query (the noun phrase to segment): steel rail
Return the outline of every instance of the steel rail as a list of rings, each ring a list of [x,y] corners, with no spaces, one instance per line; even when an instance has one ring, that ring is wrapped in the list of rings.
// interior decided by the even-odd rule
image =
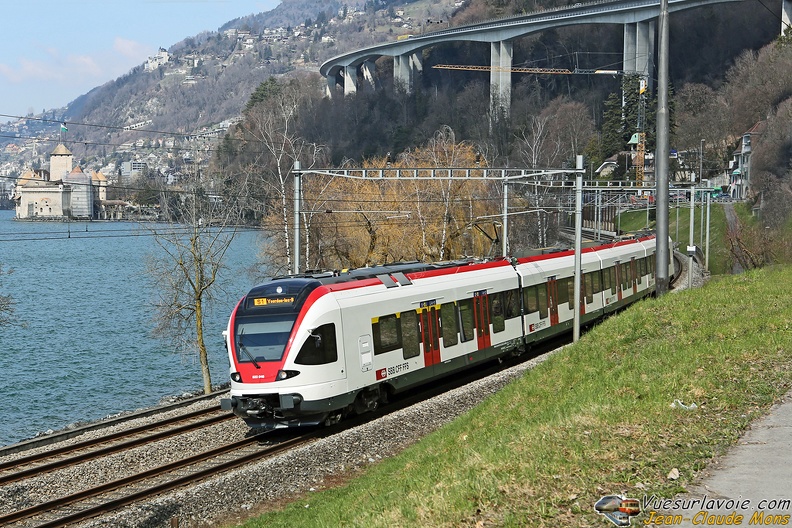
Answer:
[[[88,499],[152,478],[232,452],[240,448],[260,441],[265,433],[234,442],[176,461],[129,476],[27,508],[0,517],[0,526],[26,519]],[[300,443],[307,442],[306,438],[314,438],[316,434],[301,436],[265,450],[265,452],[257,451],[234,460],[169,481],[174,484],[169,488],[169,482],[152,487],[158,491],[147,490],[133,493],[134,499],[119,498],[99,506],[91,508],[40,526],[59,526],[76,521],[77,517],[88,518],[133,502],[160,492],[164,489],[170,489],[225,470],[260,457],[264,454],[270,455],[295,446]],[[90,515],[86,512],[97,510]]]
[[[263,451],[255,451],[229,461],[165,482],[147,488],[93,507],[88,508],[42,524],[36,525],[36,528],[54,528],[88,519],[102,514],[111,512],[153,496],[185,486],[248,463],[266,456],[274,456],[309,441],[315,435],[307,435],[291,439]],[[247,439],[248,444],[257,441],[259,437]],[[174,463],[174,469],[181,467],[182,463]]]
[[[186,407],[195,403],[218,397],[223,394],[228,393],[229,389],[224,389],[208,394],[204,394],[176,402],[144,409],[114,417],[108,418],[78,426],[74,428],[66,429],[43,435],[6,446],[0,447],[0,458],[9,455],[32,449],[49,445],[79,436],[87,432],[103,429],[115,425],[126,423],[132,420],[158,415],[169,411]]]
[[[0,485],[18,481],[27,478],[91,460],[117,452],[147,444],[235,418],[233,414],[224,412],[220,414],[216,408],[190,413],[193,417],[210,413],[219,413],[200,421],[156,433],[78,455],[6,475],[0,476]],[[89,441],[13,461],[0,465],[0,469],[6,469],[46,459],[61,454],[72,452],[144,432],[153,428],[160,428],[171,423],[186,420],[186,415],[180,420],[171,419],[146,426],[137,427],[132,430],[112,434],[93,441]]]
[[[501,371],[503,366],[510,366],[527,359],[539,356],[570,341],[561,336],[539,344],[535,344],[518,357],[490,362],[482,367],[456,376],[450,376],[437,385],[407,391],[388,404],[380,407],[372,412],[348,418],[332,426],[315,430],[307,434],[285,440],[276,445],[249,453],[236,458],[146,488],[106,502],[35,525],[38,528],[50,528],[62,526],[105,514],[165,492],[192,484],[198,481],[251,462],[273,456],[308,443],[315,439],[333,435],[340,431],[361,425],[438,395]],[[231,452],[261,440],[266,436],[265,432],[194,456],[79,492],[5,516],[0,516],[0,525],[21,521],[59,509],[151,478]]]

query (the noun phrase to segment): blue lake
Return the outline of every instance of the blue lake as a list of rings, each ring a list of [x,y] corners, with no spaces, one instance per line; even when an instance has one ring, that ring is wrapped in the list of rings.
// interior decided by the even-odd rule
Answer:
[[[146,257],[160,251],[149,231],[133,222],[21,222],[13,220],[14,211],[0,211],[0,265],[13,273],[0,275],[0,294],[12,296],[16,303],[14,317],[18,324],[0,328],[0,446],[16,442],[50,429],[58,430],[72,423],[99,419],[107,415],[157,404],[164,397],[202,389],[202,379],[196,354],[177,354],[166,341],[152,337],[155,293],[151,278],[145,271]],[[228,362],[221,336],[234,305],[256,281],[252,272],[259,249],[259,232],[252,230],[239,232],[226,256],[225,267],[221,274],[225,293],[218,293],[205,323],[213,385],[228,381]]]

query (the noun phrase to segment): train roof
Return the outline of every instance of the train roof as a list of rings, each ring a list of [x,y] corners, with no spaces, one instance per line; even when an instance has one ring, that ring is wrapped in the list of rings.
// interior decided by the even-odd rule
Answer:
[[[311,271],[299,274],[274,277],[252,288],[247,295],[251,297],[273,295],[289,296],[302,294],[303,296],[320,285],[328,286],[333,290],[341,290],[379,284],[383,284],[388,288],[411,284],[411,279],[427,278],[476,270],[552,259],[574,255],[574,249],[557,251],[513,260],[501,257],[491,260],[475,258],[470,258],[434,263],[425,263],[418,261],[400,262],[345,270]],[[583,249],[584,253],[595,252],[617,247],[630,245],[653,239],[654,235],[629,238]]]

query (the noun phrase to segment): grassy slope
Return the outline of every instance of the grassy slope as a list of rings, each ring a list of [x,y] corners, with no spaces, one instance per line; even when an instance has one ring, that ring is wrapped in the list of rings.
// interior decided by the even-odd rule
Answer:
[[[726,218],[723,203],[712,203],[710,210],[710,252],[709,269],[713,276],[728,273],[731,268],[731,259],[728,250]],[[680,207],[677,214],[677,209],[672,206],[669,212],[669,234],[678,250],[685,253],[690,241],[689,231],[690,221],[690,210],[688,206],[684,205]],[[622,230],[628,232],[640,230],[646,228],[646,210],[633,210],[622,215],[621,224]],[[694,213],[694,244],[704,250],[706,246],[706,225],[701,229],[701,208],[699,203]],[[739,212],[745,209],[744,204],[736,203],[735,208],[742,221],[749,221],[750,211],[747,218]],[[656,223],[652,220],[649,227],[654,230]],[[705,221],[706,222],[706,209],[704,209]]]
[[[603,522],[592,510],[597,498],[606,494],[671,496],[680,491],[712,457],[734,442],[751,420],[765,412],[792,385],[792,297],[777,286],[792,281],[792,268],[776,268],[735,276],[694,291],[666,295],[662,299],[644,301],[589,331],[578,343],[557,354],[465,416],[404,451],[401,455],[377,464],[347,486],[316,492],[244,526],[334,527],[339,526],[599,526]],[[675,398],[698,407],[688,411],[670,407]],[[679,481],[666,478],[673,467],[680,471]]]

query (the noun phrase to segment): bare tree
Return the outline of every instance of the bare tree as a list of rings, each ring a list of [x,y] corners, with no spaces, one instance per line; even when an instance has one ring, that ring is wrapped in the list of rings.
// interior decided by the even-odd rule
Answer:
[[[539,165],[544,143],[547,135],[546,130],[550,116],[529,116],[529,124],[518,132],[517,148],[519,157],[531,168],[537,168]]]
[[[442,127],[425,146],[403,153],[395,160],[388,158],[372,158],[365,161],[362,168],[371,169],[382,176],[359,179],[313,174],[308,178],[312,183],[303,187],[304,201],[313,211],[310,225],[306,223],[316,263],[325,268],[343,268],[406,260],[433,261],[487,253],[488,242],[472,230],[478,217],[491,215],[499,210],[502,199],[493,188],[492,182],[481,179],[475,168],[469,176],[462,170],[453,171],[458,180],[446,179],[453,168],[472,167],[476,164],[477,150],[472,144],[456,141],[454,131],[449,127]],[[396,178],[397,169],[416,168],[408,172],[415,177]],[[435,179],[428,167],[446,167],[448,171],[440,169]]]
[[[161,252],[148,258],[147,271],[157,293],[155,304],[157,319],[154,334],[166,338],[182,353],[197,353],[202,374],[204,394],[212,391],[211,373],[209,368],[204,326],[205,317],[219,287],[218,274],[223,267],[224,257],[237,231],[238,210],[233,196],[229,192],[222,196],[208,196],[199,190],[193,193],[183,195],[179,209],[180,223],[148,225]]]
[[[314,165],[323,150],[319,146],[305,141],[299,134],[297,123],[300,111],[318,91],[306,88],[295,82],[280,84],[273,80],[263,83],[246,111],[246,118],[242,125],[247,144],[247,150],[256,154],[250,166],[257,168],[267,191],[263,198],[271,208],[265,219],[265,229],[271,230],[274,236],[270,237],[270,247],[265,250],[266,260],[272,263],[281,262],[288,272],[299,272],[294,269],[294,259],[291,235],[291,222],[293,178],[291,171],[295,161],[302,160],[305,170]]]

